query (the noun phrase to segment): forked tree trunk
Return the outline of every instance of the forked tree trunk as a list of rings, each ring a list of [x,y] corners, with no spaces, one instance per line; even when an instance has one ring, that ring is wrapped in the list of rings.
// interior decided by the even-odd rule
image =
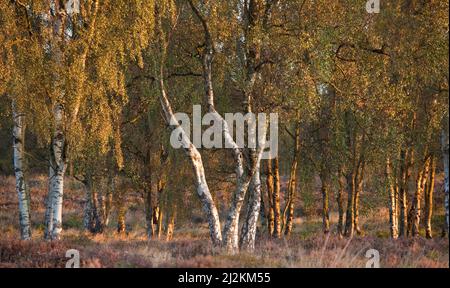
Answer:
[[[27,240],[31,239],[30,206],[30,200],[27,193],[24,171],[24,140],[25,130],[24,115],[17,111],[16,103],[13,100],[12,105],[13,121],[14,125],[13,130],[13,151],[14,167],[16,183],[16,192],[18,197],[19,209],[19,219],[21,239],[23,240]]]
[[[425,222],[426,238],[431,239],[432,239],[433,235],[432,234],[432,224],[433,202],[433,197],[434,191],[435,177],[436,163],[435,158],[433,155],[431,159],[430,169],[431,169],[429,177],[425,189],[424,197],[425,195]]]
[[[184,150],[190,161],[193,169],[196,189],[208,221],[210,234],[213,245],[217,247],[221,246],[222,240],[222,235],[220,225],[219,215],[215,204],[206,181],[206,177],[201,155],[195,146],[191,142],[183,128],[179,124],[173,112],[164,87],[164,81],[160,78],[160,86],[161,90],[160,99],[166,122],[171,126],[173,130],[177,130],[184,144]]]
[[[388,192],[389,198],[389,214],[390,230],[391,238],[396,239],[398,238],[398,227],[397,202],[397,198],[396,191],[394,183],[394,178],[392,174],[392,165],[389,157],[386,161],[385,175],[386,187]]]

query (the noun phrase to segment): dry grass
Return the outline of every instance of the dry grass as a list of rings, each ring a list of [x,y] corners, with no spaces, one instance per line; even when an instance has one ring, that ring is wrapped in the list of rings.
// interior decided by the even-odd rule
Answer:
[[[187,223],[177,227],[173,241],[146,240],[144,228],[144,219],[140,208],[128,212],[128,223],[132,230],[127,235],[121,236],[115,234],[114,227],[109,227],[103,235],[92,235],[82,231],[81,222],[83,193],[76,182],[67,181],[64,208],[64,216],[65,228],[62,242],[42,242],[44,201],[46,186],[46,177],[38,176],[32,178],[30,185],[32,196],[33,240],[26,242],[18,240],[17,219],[17,205],[13,178],[0,178],[0,267],[64,267],[66,261],[65,254],[68,249],[76,249],[80,251],[82,267],[309,267],[365,267],[367,260],[365,254],[368,249],[377,249],[380,253],[381,267],[449,267],[449,245],[448,238],[437,238],[429,240],[423,238],[391,240],[388,236],[387,215],[385,209],[376,209],[361,218],[361,224],[366,232],[366,236],[349,239],[341,239],[334,235],[325,236],[321,232],[320,217],[297,218],[294,234],[288,239],[274,240],[262,237],[258,239],[255,253],[241,253],[237,255],[228,255],[211,247],[206,225]],[[435,223],[438,228],[441,215],[437,210]],[[336,214],[331,218],[335,222]]]

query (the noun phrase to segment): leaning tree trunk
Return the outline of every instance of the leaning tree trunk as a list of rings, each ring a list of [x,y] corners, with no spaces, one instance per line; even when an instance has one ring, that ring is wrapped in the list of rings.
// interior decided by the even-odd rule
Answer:
[[[210,236],[214,246],[220,247],[222,242],[222,235],[220,225],[219,215],[207,183],[201,155],[196,147],[191,142],[187,136],[186,133],[177,120],[173,112],[165,90],[163,79],[160,79],[160,86],[161,90],[160,99],[166,122],[170,125],[172,129],[177,131],[183,143],[184,150],[190,161],[194,173],[195,185],[198,197],[200,198],[209,226]]]
[[[398,226],[397,203],[397,199],[395,186],[393,182],[394,180],[392,173],[392,168],[391,163],[389,157],[386,161],[385,175],[386,183],[386,187],[388,192],[389,198],[389,214],[390,230],[391,238],[396,239],[398,238]]]
[[[449,132],[448,119],[448,115],[444,120],[444,129],[442,130],[441,141],[441,146],[443,158],[444,174],[445,179],[444,180],[444,188],[445,198],[444,203],[445,207],[445,224],[444,233],[449,235]]]
[[[30,207],[30,200],[27,194],[24,172],[24,128],[24,115],[17,111],[16,103],[13,100],[12,106],[13,120],[14,124],[13,131],[13,143],[14,167],[16,182],[16,192],[18,196],[19,210],[19,221],[21,237],[22,240],[27,240],[31,239]]]
[[[54,115],[55,131],[52,139],[50,161],[50,190],[49,194],[52,208],[52,225],[53,225],[50,236],[52,240],[59,240],[62,229],[62,219],[63,197],[64,178],[66,170],[66,147],[63,123],[64,119],[64,108],[61,104],[57,104],[54,110]]]
[[[430,167],[431,167],[430,175],[425,188],[425,222],[426,238],[431,239],[432,239],[432,224],[433,200],[435,177],[436,163],[435,158],[436,157],[432,156],[431,161]]]

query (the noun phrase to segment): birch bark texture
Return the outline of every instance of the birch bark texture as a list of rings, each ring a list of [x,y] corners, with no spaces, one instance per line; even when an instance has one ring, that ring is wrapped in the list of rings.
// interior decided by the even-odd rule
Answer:
[[[25,124],[24,115],[18,111],[15,101],[12,102],[13,125],[13,156],[14,168],[16,183],[16,192],[18,197],[19,211],[19,219],[21,239],[24,240],[31,240],[30,208],[30,199],[26,187],[24,166],[24,146]]]

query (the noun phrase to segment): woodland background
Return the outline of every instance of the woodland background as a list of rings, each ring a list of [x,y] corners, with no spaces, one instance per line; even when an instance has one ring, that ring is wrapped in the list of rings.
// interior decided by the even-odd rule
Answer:
[[[382,1],[380,14],[367,14],[364,1],[252,0],[209,1],[205,0],[84,0],[78,1],[34,0],[0,0],[0,267],[64,267],[66,249],[80,249],[83,267],[365,267],[367,249],[380,250],[382,267],[448,267],[448,150],[448,40],[448,1]],[[220,124],[225,112],[262,112],[279,114],[279,156],[272,160],[260,160],[260,149],[172,149],[169,138],[174,126],[167,125],[175,112],[191,113],[195,104],[203,104],[203,111],[213,112]],[[231,141],[225,130],[224,141]]]

